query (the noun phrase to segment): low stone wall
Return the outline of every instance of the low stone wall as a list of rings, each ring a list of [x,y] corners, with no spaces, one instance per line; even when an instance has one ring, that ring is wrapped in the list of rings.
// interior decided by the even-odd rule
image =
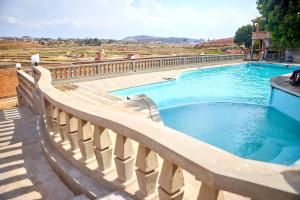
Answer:
[[[50,68],[51,75],[55,83],[56,82],[72,79],[95,78],[100,78],[119,75],[123,74],[143,72],[148,71],[168,69],[172,69],[180,67],[188,67],[189,65],[205,63],[213,63],[229,61],[237,60],[241,60],[244,56],[241,54],[233,54],[229,55],[199,55],[195,56],[175,57],[153,58],[131,60],[119,61],[109,61],[97,63],[74,65],[68,66],[54,67]]]
[[[298,63],[300,63],[300,48],[296,49],[287,49],[285,53],[286,62],[287,60],[288,62],[288,57],[291,56],[292,56],[293,60],[293,62]]]

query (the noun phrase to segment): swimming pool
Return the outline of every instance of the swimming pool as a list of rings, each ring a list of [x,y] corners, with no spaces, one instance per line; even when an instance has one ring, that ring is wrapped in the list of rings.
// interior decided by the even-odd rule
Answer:
[[[112,92],[113,95],[122,96],[131,96],[140,94],[144,94],[151,98],[157,105],[164,124],[180,131],[195,138],[218,147],[241,157],[262,161],[288,165],[295,163],[300,159],[300,122],[282,113],[274,108],[267,106],[268,97],[270,90],[269,82],[271,77],[292,72],[297,67],[287,67],[277,64],[269,64],[254,63],[250,64],[244,64],[227,67],[220,67],[186,72],[181,74],[176,80],[136,87]]]

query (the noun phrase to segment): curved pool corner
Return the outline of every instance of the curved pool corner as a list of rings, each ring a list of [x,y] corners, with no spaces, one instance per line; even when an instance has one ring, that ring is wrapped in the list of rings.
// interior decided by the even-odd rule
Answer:
[[[300,122],[300,87],[298,86],[293,86],[291,85],[286,81],[287,77],[283,76],[277,76],[272,78],[270,82],[271,88],[270,96],[269,101],[269,105],[275,108]]]

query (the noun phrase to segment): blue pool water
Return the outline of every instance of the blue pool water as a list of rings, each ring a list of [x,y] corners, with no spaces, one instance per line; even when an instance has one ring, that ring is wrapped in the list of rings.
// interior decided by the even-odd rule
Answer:
[[[257,160],[287,165],[290,165],[300,160],[300,122],[286,115],[272,107],[267,106],[267,102],[270,89],[269,81],[271,77],[292,72],[297,67],[291,67],[287,68],[282,65],[268,64],[260,64],[246,64],[227,67],[222,67],[198,70],[182,73],[176,80],[115,91],[111,94],[123,97],[144,94],[151,98],[158,106],[164,124],[180,131],[195,138],[218,147],[241,157]]]

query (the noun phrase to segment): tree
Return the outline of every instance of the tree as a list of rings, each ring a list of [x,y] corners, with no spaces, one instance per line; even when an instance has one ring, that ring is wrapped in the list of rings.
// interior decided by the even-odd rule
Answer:
[[[234,39],[234,43],[239,44],[237,45],[242,45],[242,44],[246,46],[248,48],[250,48],[252,40],[251,37],[252,39],[252,25],[246,25],[241,27],[236,31]]]
[[[275,44],[284,48],[293,48],[300,47],[300,0],[257,0],[257,8],[262,16],[266,21],[266,27],[271,35],[272,42],[276,43]]]

